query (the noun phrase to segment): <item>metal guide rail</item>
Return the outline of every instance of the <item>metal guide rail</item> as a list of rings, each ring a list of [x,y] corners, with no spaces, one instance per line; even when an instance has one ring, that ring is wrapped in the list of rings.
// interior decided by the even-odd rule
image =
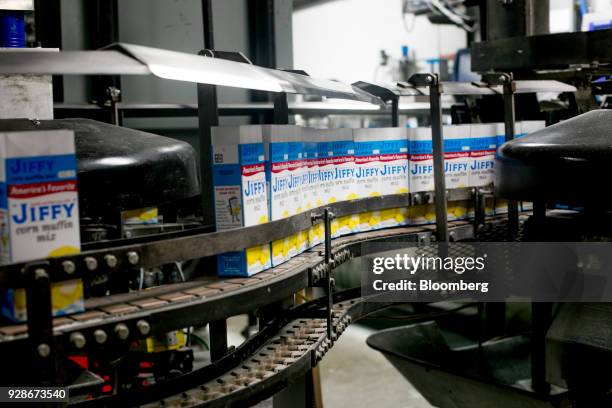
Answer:
[[[159,287],[149,290],[88,300],[86,313],[53,319],[55,343],[67,353],[89,353],[167,332],[178,328],[201,325],[209,320],[225,318],[289,296],[305,286],[316,285],[323,275],[324,257],[321,245],[272,270],[260,273],[250,278],[234,279],[217,278]],[[325,317],[326,297],[296,307],[288,312],[283,312],[238,349],[203,368],[137,392],[130,392],[113,397],[103,397],[77,404],[97,406],[131,406],[167,399],[159,405],[180,403],[184,406],[221,406],[236,401],[258,400],[272,394],[286,386],[289,378],[302,375],[319,361],[350,322],[385,305],[378,303],[363,303],[358,300],[347,300],[360,297],[360,287],[348,292],[334,293],[329,324]],[[402,227],[347,236],[333,240],[333,268],[354,257],[364,255],[360,244],[365,241],[398,240],[413,242],[429,242],[435,239],[433,225],[417,227]],[[1,327],[3,353],[20,353],[28,345],[25,325]],[[474,227],[469,221],[459,221],[450,224],[452,235],[458,240],[473,239]],[[489,225],[497,225],[501,220],[488,219]]]
[[[227,406],[238,402],[242,405],[256,402],[268,397],[281,390],[294,378],[304,375],[319,362],[351,322],[391,305],[383,302],[372,302],[373,298],[362,298],[358,288],[335,294],[332,312],[333,336],[328,335],[326,318],[311,317],[325,307],[323,299],[318,299],[295,307],[282,316],[277,318],[231,353],[210,365],[142,391],[135,391],[120,395],[104,397],[72,404],[76,407],[128,406],[139,405],[149,407],[198,407]]]
[[[85,300],[86,311],[82,313],[53,319],[53,334],[58,342],[65,345],[66,350],[81,351],[115,343],[121,343],[163,333],[183,327],[194,326],[248,312],[256,308],[288,297],[303,288],[317,284],[324,276],[324,264],[323,245],[321,244],[281,265],[248,278],[220,278],[214,277],[182,283],[166,285],[146,290]],[[428,242],[434,239],[434,226],[427,225],[418,227],[401,227],[357,234],[333,240],[332,265],[336,267],[355,256],[361,256],[361,243],[365,241],[397,239],[419,242]],[[17,348],[26,346],[28,335],[27,323],[0,327],[0,348],[9,347]],[[456,221],[449,226],[457,240],[473,238],[473,225],[467,221]]]
[[[0,327],[0,345],[4,356],[31,355],[32,364],[39,367],[36,383],[46,384],[65,383],[65,377],[59,377],[57,358],[73,353],[94,352],[109,349],[123,349],[133,341],[162,335],[174,330],[224,322],[226,318],[255,310],[261,307],[290,298],[302,288],[321,285],[325,290],[327,301],[326,313],[328,337],[333,335],[332,314],[333,279],[331,273],[333,268],[361,251],[359,243],[366,240],[411,235],[413,240],[434,240],[434,226],[400,228],[377,231],[331,240],[331,217],[381,209],[402,207],[413,203],[415,198],[407,194],[337,203],[328,207],[280,221],[255,227],[212,233],[179,233],[175,239],[168,233],[163,240],[92,250],[76,256],[6,266],[1,270],[3,281],[25,286],[28,323]],[[320,222],[324,222],[325,242],[277,267],[247,279],[206,278],[177,285],[166,285],[154,289],[86,300],[86,312],[65,317],[53,318],[51,307],[51,281],[82,277],[85,283],[114,274],[123,277],[136,268],[147,268],[181,260],[200,258],[268,242],[306,229]],[[464,231],[455,233],[457,239],[473,237],[476,227],[467,221],[450,225]],[[213,358],[224,355],[227,349],[224,345]],[[218,333],[211,329],[211,340]],[[455,195],[464,199],[465,192]]]
[[[121,245],[114,244],[83,252],[77,255],[0,266],[0,287],[26,287],[28,278],[27,274],[28,270],[42,270],[49,274],[50,281],[62,281],[80,277],[89,278],[96,275],[119,273],[126,268],[149,268],[176,262],[211,256],[267,243],[307,229],[323,221],[312,217],[324,210],[323,207],[284,219],[260,225],[217,232],[203,232],[199,229],[162,235],[163,239],[152,236],[144,241],[139,240],[135,243],[120,241]],[[435,202],[433,193],[412,193],[360,199],[335,203],[327,206],[338,217],[364,212],[431,203]],[[452,201],[470,200],[474,197],[476,189],[457,189],[446,192],[447,200]]]
[[[249,278],[228,279],[214,278],[163,286],[143,291],[86,300],[86,312],[68,317],[53,318],[52,340],[46,342],[66,354],[92,353],[117,346],[121,348],[135,341],[185,327],[200,326],[211,321],[224,319],[234,315],[247,312],[275,301],[286,299],[305,287],[320,285],[320,281],[329,281],[331,269],[356,256],[361,256],[361,243],[365,241],[396,239],[415,242],[429,242],[435,240],[434,226],[401,227],[346,236],[334,240],[331,261],[325,262],[326,246],[322,244],[277,267]],[[321,310],[299,313],[302,318],[315,319],[306,323],[307,328],[296,336],[324,332],[324,337],[316,341],[306,342],[295,351],[296,343],[286,344],[281,341],[280,351],[271,354],[272,359],[259,367],[259,362],[269,348],[278,345],[269,343],[263,353],[249,361],[256,365],[245,371],[254,370],[251,376],[263,381],[279,370],[278,363],[290,369],[282,375],[269,380],[272,385],[262,382],[262,388],[247,389],[231,398],[250,398],[250,394],[277,391],[287,384],[281,381],[285,374],[298,375],[316,363],[331,345],[337,333],[343,331],[348,322],[338,318],[334,312],[337,308],[329,299],[333,292],[329,289],[329,295],[316,303]],[[28,325],[0,327],[0,346],[4,355],[23,355],[32,351],[31,347],[38,345],[38,336],[30,336]],[[473,238],[474,227],[469,221],[452,222],[450,226],[457,240]],[[260,333],[258,339],[267,341],[277,335],[279,327],[269,323]],[[227,366],[216,360],[206,371],[214,373]],[[221,391],[233,392],[237,388],[233,385],[214,391],[207,399],[211,399]],[[294,354],[287,360],[287,352],[303,351],[311,357],[298,357]],[[241,358],[235,364],[248,359],[244,354],[235,354],[233,358]],[[148,392],[155,394],[160,392],[160,387],[153,386]],[[206,381],[200,378],[193,386],[198,386]],[[163,390],[174,390],[163,382]],[[39,346],[33,349],[43,357]],[[240,381],[245,385],[247,380],[241,377]],[[183,388],[191,382],[181,382]],[[249,350],[254,346],[252,341],[248,345]],[[154,400],[165,398],[158,395]]]

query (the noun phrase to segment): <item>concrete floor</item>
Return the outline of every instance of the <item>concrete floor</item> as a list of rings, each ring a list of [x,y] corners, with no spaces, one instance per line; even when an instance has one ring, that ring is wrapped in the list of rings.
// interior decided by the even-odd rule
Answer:
[[[325,408],[342,408],[350,406],[352,408],[388,407],[397,408],[428,408],[432,407],[399,373],[384,357],[381,353],[368,347],[365,341],[373,330],[357,325],[351,325],[343,334],[331,350],[323,359],[320,365],[322,384],[323,403]]]
[[[375,331],[360,325],[353,324],[344,332],[334,346],[325,356],[319,365],[324,408],[368,408],[372,407],[381,408],[428,408],[432,407],[399,373],[385,358],[382,354],[368,347],[366,343],[367,337]],[[228,320],[228,344],[237,346],[244,341],[244,337],[240,333],[247,323],[247,316],[237,316]],[[261,402],[254,407],[258,408],[273,408],[272,398]]]

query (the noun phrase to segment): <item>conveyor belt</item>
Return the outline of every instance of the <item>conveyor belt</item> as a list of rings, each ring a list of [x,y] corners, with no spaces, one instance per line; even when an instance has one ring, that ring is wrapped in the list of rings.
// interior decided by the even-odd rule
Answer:
[[[88,345],[96,345],[93,331],[102,330],[110,337],[118,324],[126,324],[131,333],[124,341],[141,338],[146,335],[161,334],[178,328],[201,325],[216,320],[247,312],[259,307],[288,297],[311,284],[311,279],[316,279],[323,261],[322,244],[293,258],[284,264],[248,278],[236,278],[226,279],[214,277],[178,284],[165,285],[148,290],[88,299],[85,312],[73,316],[53,318],[54,335],[71,350],[70,335],[78,331],[86,337]],[[363,241],[397,239],[411,240],[428,239],[432,236],[434,226],[427,225],[418,227],[403,227],[351,235],[333,240],[335,267],[355,255],[360,256],[360,245]],[[0,347],[10,343],[19,343],[27,338],[27,324],[0,326]],[[458,239],[470,238],[474,227],[466,221],[450,223]],[[147,333],[141,333],[142,322],[149,324]]]
[[[325,276],[324,248],[322,244],[277,267],[248,278],[225,279],[213,277],[177,284],[166,285],[147,290],[90,299],[86,300],[86,311],[80,314],[53,319],[55,343],[66,353],[87,353],[140,339],[235,316],[290,297],[299,290],[312,285]],[[287,385],[288,379],[303,374],[316,364],[336,339],[328,338],[326,321],[321,310],[295,317],[285,315],[277,318],[237,350],[212,364],[173,380],[165,381],[137,393],[120,394],[83,403],[99,406],[128,406],[164,402],[165,406],[223,406],[236,401],[254,401],[275,393]],[[332,240],[333,268],[355,256],[363,256],[361,243],[368,241],[396,240],[411,242],[428,242],[434,239],[434,225],[400,227],[345,236]],[[385,305],[354,300],[347,303],[336,295],[333,318],[334,333],[341,333],[350,321]],[[3,353],[27,353],[31,350],[27,332],[27,325],[0,326],[0,347]],[[473,238],[474,225],[467,220],[449,223],[453,238],[458,241]],[[492,224],[504,222],[505,216],[487,220]],[[76,336],[85,339],[85,343],[70,341]]]
[[[319,362],[350,323],[371,313],[389,306],[389,303],[371,301],[375,299],[357,297],[359,292],[354,290],[338,294],[335,298],[336,302],[333,309],[333,318],[334,334],[332,339],[327,336],[325,318],[291,318],[290,315],[276,320],[259,333],[240,346],[237,350],[213,364],[166,383],[162,386],[112,397],[104,397],[75,404],[79,407],[109,406],[126,406],[143,405],[147,407],[218,407],[231,405],[238,402],[243,405],[249,402],[256,402],[271,395],[285,387],[291,379],[305,374]],[[313,301],[295,308],[292,314],[296,315],[321,306],[321,301]],[[275,334],[267,339],[271,331]]]

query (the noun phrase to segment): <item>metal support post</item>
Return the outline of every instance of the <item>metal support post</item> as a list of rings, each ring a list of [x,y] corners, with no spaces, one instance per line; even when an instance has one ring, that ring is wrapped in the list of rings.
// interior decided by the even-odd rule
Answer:
[[[325,278],[321,279],[322,282],[325,288],[327,298],[325,315],[327,319],[327,334],[329,339],[333,339],[333,322],[332,318],[333,298],[333,287],[334,283],[331,274],[334,262],[332,254],[332,250],[331,223],[335,216],[329,208],[325,208],[323,213],[318,214],[314,214],[311,216],[313,225],[319,221],[323,221],[324,227],[324,252]]]
[[[485,196],[480,188],[475,188],[473,191],[474,215],[474,237],[477,239],[481,230],[484,225],[486,214],[486,207]]]
[[[211,169],[211,128],[219,125],[219,118],[216,87],[212,85],[198,84],[197,89],[198,113],[199,137],[200,163],[202,220],[205,225],[214,225],[212,174]],[[201,51],[200,55],[208,57],[213,57],[212,53],[207,50],[214,50],[214,41],[212,19],[212,0],[202,0],[202,6],[205,50]]]
[[[447,205],[445,179],[444,162],[443,134],[442,125],[441,90],[437,75],[432,75],[433,80],[429,87],[430,91],[430,99],[431,121],[433,149],[434,174],[435,194],[435,205],[437,232],[437,239],[441,242],[449,242],[449,237],[447,215]]]
[[[221,320],[215,321],[209,323],[210,348],[210,352],[211,362],[215,362],[227,354],[228,349],[227,344],[227,323],[225,319]]]
[[[289,113],[287,93],[282,92],[274,95],[274,109],[273,118],[274,124],[285,125],[289,124]]]
[[[513,140],[516,134],[515,127],[516,116],[515,115],[515,100],[514,96],[516,89],[516,85],[513,80],[513,75],[508,73],[499,73],[497,74],[491,74],[483,75],[483,81],[488,84],[494,86],[499,85],[503,86],[504,111],[505,135],[505,142]],[[515,239],[518,232],[519,221],[518,210],[518,202],[509,199],[508,205],[509,239],[511,242]]]
[[[435,196],[435,205],[437,236],[438,241],[445,243],[449,241],[449,235],[447,217],[447,203],[445,179],[443,141],[442,115],[441,98],[442,88],[437,74],[415,74],[410,78],[409,82],[418,87],[428,87],[430,96],[430,107],[433,153],[433,157]]]
[[[532,302],[532,342],[531,367],[532,389],[537,393],[543,395],[548,395],[550,391],[550,385],[546,379],[546,334],[550,326],[552,318],[552,303],[546,302]]]
[[[546,302],[532,302],[532,342],[531,367],[532,387],[535,392],[544,395],[548,395],[550,391],[550,385],[546,380],[546,334],[551,323],[552,319],[552,303]],[[537,234],[536,239],[540,240],[542,232],[545,228],[546,214],[546,202],[539,200],[534,202],[533,213]]]
[[[49,274],[44,265],[32,265],[26,269],[27,280],[26,295],[26,304],[28,327],[28,338],[32,349],[33,363],[32,367],[37,367],[33,372],[36,379],[36,383],[40,385],[54,385],[56,382],[56,350],[53,335],[51,292],[50,279]]]
[[[395,95],[391,100],[391,126],[394,127],[399,127],[399,96]]]
[[[333,330],[332,311],[333,305],[333,280],[331,276],[331,272],[333,264],[331,249],[332,245],[331,230],[331,222],[335,215],[327,207],[324,211],[324,220],[325,230],[324,234],[325,238],[325,253],[326,275],[327,315],[327,335],[330,340],[333,340],[334,331]]]
[[[110,86],[107,90],[107,94],[108,98],[107,103],[109,110],[110,108],[111,123],[116,126],[122,126],[123,121],[122,114],[118,109],[118,105],[121,99],[121,90],[113,86]]]

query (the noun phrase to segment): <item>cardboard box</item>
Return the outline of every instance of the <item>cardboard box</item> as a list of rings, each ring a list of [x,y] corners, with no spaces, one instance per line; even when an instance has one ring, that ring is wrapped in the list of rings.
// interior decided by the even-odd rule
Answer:
[[[402,128],[371,128],[371,129],[354,129],[355,153],[355,178],[356,190],[358,198],[372,197],[396,194],[404,194],[409,192],[408,163],[408,141],[406,129]],[[407,208],[378,211],[366,212],[360,214],[358,230],[362,231],[404,225],[408,223],[408,213]]]
[[[257,126],[229,126],[212,128],[213,180],[216,225],[218,231],[267,223],[269,219],[264,150],[261,127]],[[243,250],[219,255],[217,268],[219,276],[250,276],[271,267],[269,243]]]
[[[75,254],[80,252],[80,240],[76,158],[73,132],[68,130],[0,132],[0,258],[2,263],[22,262],[38,259]],[[51,284],[52,314],[58,316],[84,311],[82,280],[71,280]],[[1,306],[3,315],[14,321],[27,321],[25,289],[6,290],[2,295]]]
[[[322,129],[319,144],[320,192],[323,202],[327,204],[354,199],[358,196],[355,191],[355,176],[354,147],[352,129],[338,128],[336,129]],[[337,218],[332,221],[331,230],[333,238],[349,234],[356,230],[359,220],[358,215],[350,215]]]
[[[470,129],[471,125],[453,125],[451,126],[444,126],[443,130],[444,144],[443,142],[446,189],[455,189],[468,187],[469,179],[470,145]]]
[[[305,210],[309,211],[317,208],[323,204],[319,196],[319,160],[318,143],[320,136],[318,130],[311,128],[301,128],[302,140],[304,152],[304,159],[305,167],[304,174],[307,175],[307,181],[302,184],[303,198],[303,203]],[[307,229],[308,243],[308,247],[311,248],[323,242],[324,238],[324,231],[322,223]]]
[[[409,148],[409,185],[412,193],[434,191],[433,158],[433,152],[431,134],[431,128],[408,128]]]
[[[295,215],[301,208],[302,194],[301,187],[302,155],[301,130],[297,126],[289,125],[263,125],[262,132],[266,162],[266,176],[269,187],[270,220],[274,221]],[[298,242],[298,233],[272,242],[272,265],[277,266],[298,254],[299,247]]]
[[[470,139],[471,146],[470,150],[469,179],[468,183],[470,187],[479,187],[491,185],[494,181],[494,164],[497,147],[498,133],[498,124],[493,123],[489,124],[471,124]]]

